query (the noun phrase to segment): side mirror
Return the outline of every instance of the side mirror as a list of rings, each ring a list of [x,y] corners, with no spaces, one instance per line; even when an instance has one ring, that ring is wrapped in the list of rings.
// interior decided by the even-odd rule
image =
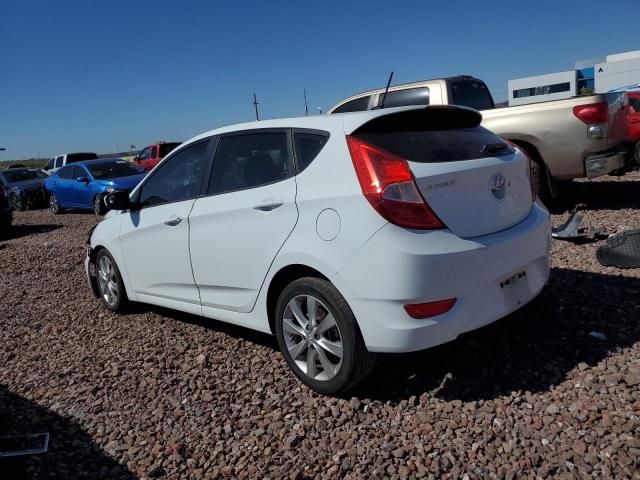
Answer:
[[[76,181],[80,183],[89,183],[89,181],[88,177],[84,176],[80,176],[76,178]]]
[[[125,191],[115,191],[108,194],[104,197],[104,202],[107,210],[119,210],[117,211],[132,209],[133,205],[129,197],[129,192]]]

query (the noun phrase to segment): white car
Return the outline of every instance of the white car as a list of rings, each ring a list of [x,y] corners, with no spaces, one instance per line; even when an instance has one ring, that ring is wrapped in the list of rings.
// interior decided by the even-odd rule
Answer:
[[[397,108],[354,113],[255,122],[217,129],[195,137],[169,154],[130,195],[114,192],[104,199],[110,211],[90,234],[86,267],[91,288],[109,310],[120,311],[129,301],[144,302],[204,316],[276,335],[288,365],[304,383],[321,393],[333,393],[353,387],[372,371],[376,352],[410,352],[431,347],[492,322],[523,306],[540,292],[549,276],[550,224],[548,211],[535,199],[531,189],[530,162],[526,155],[479,125],[480,113],[459,106]]]

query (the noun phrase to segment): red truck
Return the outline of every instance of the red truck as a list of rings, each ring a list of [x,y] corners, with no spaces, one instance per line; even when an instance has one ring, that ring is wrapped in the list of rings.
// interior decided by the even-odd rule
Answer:
[[[181,144],[180,142],[157,142],[142,149],[138,155],[134,157],[134,163],[142,168],[146,171],[150,171],[169,153]]]
[[[636,162],[640,165],[640,91],[632,91],[628,93],[629,100],[628,121],[628,140],[634,144],[635,158]]]

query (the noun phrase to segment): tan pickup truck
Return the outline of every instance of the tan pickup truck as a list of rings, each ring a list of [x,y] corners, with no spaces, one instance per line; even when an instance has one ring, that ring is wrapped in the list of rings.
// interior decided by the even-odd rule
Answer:
[[[542,199],[558,195],[558,182],[583,177],[592,178],[610,173],[622,173],[631,159],[628,146],[625,142],[628,98],[624,93],[599,94],[511,107],[496,108],[490,92],[482,80],[467,76],[458,76],[417,82],[390,87],[384,100],[384,108],[413,105],[433,105],[452,104],[470,107],[481,111],[483,118],[481,125],[524,149],[536,163],[536,186]],[[379,108],[386,89],[380,88],[349,97],[332,107],[327,113],[341,113]]]

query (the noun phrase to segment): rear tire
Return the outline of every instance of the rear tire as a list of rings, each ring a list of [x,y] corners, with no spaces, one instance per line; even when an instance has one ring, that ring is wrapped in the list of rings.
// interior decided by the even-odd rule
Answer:
[[[376,355],[367,350],[353,313],[344,298],[331,283],[323,279],[307,277],[296,280],[288,285],[281,293],[277,303],[275,317],[275,327],[278,343],[287,363],[296,376],[305,384],[320,394],[334,394],[352,389],[370,374],[375,364]]]
[[[56,214],[60,214],[64,212],[63,208],[61,207],[55,194],[51,193],[49,197],[49,207],[52,213],[58,215]]]
[[[129,303],[124,284],[120,273],[115,261],[105,248],[97,253],[95,268],[99,294],[103,305],[113,312],[120,312],[126,309]]]

